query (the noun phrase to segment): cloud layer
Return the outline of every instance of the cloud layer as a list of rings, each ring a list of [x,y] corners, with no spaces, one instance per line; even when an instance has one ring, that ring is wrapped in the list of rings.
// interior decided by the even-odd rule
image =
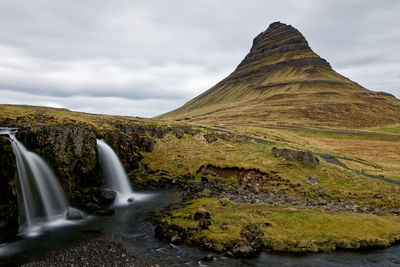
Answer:
[[[0,2],[0,102],[54,106],[89,112],[127,115],[154,116],[178,107],[185,102],[209,88],[229,74],[247,53],[254,37],[271,23],[278,20],[293,25],[305,35],[314,51],[329,61],[335,70],[369,89],[389,92],[400,98],[400,54],[397,49],[400,42],[400,2],[395,0],[372,1],[332,1],[316,0],[294,1],[235,1],[221,0],[185,1],[181,0],[161,1],[134,1],[122,0],[112,1],[88,0],[84,1],[14,0]]]

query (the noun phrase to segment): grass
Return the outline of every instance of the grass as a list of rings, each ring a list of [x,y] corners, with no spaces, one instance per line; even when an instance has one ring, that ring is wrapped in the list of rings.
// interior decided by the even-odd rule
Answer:
[[[316,196],[310,194],[314,188],[304,181],[312,175],[319,178],[319,184],[325,192],[335,198],[350,199],[364,203],[373,203],[379,206],[394,207],[400,207],[400,187],[383,181],[371,179],[329,164],[321,159],[317,167],[313,168],[308,167],[299,162],[289,162],[282,158],[277,158],[271,153],[272,145],[266,145],[253,142],[237,143],[234,138],[228,142],[220,139],[210,144],[208,144],[201,133],[194,136],[186,136],[180,140],[169,134],[156,143],[154,151],[150,153],[143,153],[144,157],[142,163],[147,166],[151,173],[168,172],[172,178],[183,179],[195,176],[198,170],[203,166],[210,164],[221,167],[236,167],[251,169],[258,169],[263,172],[267,173],[271,171],[277,172],[281,178],[289,180],[291,184],[300,185],[296,189],[299,193],[312,198]],[[377,199],[374,194],[380,194],[382,198]]]
[[[295,252],[308,251],[312,252],[325,251],[331,251],[337,249],[355,249],[373,246],[385,247],[400,239],[400,216],[379,216],[368,214],[361,214],[345,212],[329,212],[315,208],[279,206],[274,206],[263,204],[239,204],[232,202],[225,206],[220,205],[219,199],[213,198],[202,198],[190,202],[182,209],[172,211],[171,215],[165,219],[170,224],[175,224],[185,228],[196,228],[198,222],[191,219],[199,208],[205,209],[211,213],[212,224],[209,229],[194,234],[191,238],[199,243],[201,239],[206,238],[212,242],[214,250],[220,251],[237,243],[243,242],[243,238],[240,234],[242,229],[251,221],[255,222],[260,225],[264,235],[262,239],[265,247],[278,251],[288,251]],[[227,227],[224,231],[221,226]]]

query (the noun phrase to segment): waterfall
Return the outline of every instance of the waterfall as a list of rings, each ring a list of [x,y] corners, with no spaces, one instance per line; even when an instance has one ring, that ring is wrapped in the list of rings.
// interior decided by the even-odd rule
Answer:
[[[16,159],[18,175],[18,179],[16,180],[19,204],[19,232],[24,235],[31,236],[39,234],[45,227],[61,224],[65,221],[66,213],[68,206],[68,202],[55,176],[47,164],[36,154],[27,150],[17,139],[15,135],[16,130],[1,128],[0,133],[9,135],[11,143]]]
[[[117,196],[116,205],[126,205],[134,199],[134,194],[129,182],[128,178],[122,165],[116,154],[110,146],[103,140],[97,138],[97,146],[99,154],[100,164],[106,179],[107,186],[112,190],[117,192]]]

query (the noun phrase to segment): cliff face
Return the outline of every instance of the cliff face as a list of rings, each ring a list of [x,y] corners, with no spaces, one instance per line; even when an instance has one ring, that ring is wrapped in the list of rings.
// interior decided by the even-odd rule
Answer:
[[[334,71],[328,62],[313,52],[304,36],[294,27],[278,22],[270,24],[267,30],[261,33],[254,39],[253,44],[248,54],[231,74],[213,87],[176,110],[167,113],[158,117],[169,119],[181,119],[189,116],[192,121],[205,122],[215,122],[246,123],[250,122],[285,125],[358,128],[391,124],[400,122],[400,101],[389,94],[370,91]]]
[[[115,130],[108,130],[100,131],[87,126],[77,125],[23,126],[18,128],[17,139],[30,150],[41,156],[50,166],[58,178],[71,204],[76,207],[83,209],[88,202],[95,202],[100,189],[104,187],[104,179],[98,161],[96,138],[104,138],[117,154],[128,173],[138,167],[138,163],[142,158],[141,152],[151,152],[155,141],[153,137],[162,137],[166,130],[156,126],[143,126],[138,124],[116,125]],[[17,205],[17,192],[14,180],[17,174],[15,158],[10,141],[3,136],[0,141],[0,227],[7,225],[17,225],[18,210]],[[17,122],[9,120],[7,125],[3,120],[2,126],[18,126]]]

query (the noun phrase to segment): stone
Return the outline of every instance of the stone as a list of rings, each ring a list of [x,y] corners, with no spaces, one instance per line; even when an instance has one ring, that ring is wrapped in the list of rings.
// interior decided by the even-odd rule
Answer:
[[[215,258],[214,257],[212,254],[208,254],[206,255],[201,259],[204,261],[211,261]]]
[[[202,218],[209,219],[211,218],[211,216],[210,212],[202,208],[199,208],[195,214],[194,216],[194,220],[198,220]]]
[[[203,135],[203,136],[208,143],[211,143],[217,141],[217,137],[213,134],[207,134]]]
[[[114,203],[114,202],[116,198],[117,194],[116,192],[111,190],[103,189],[100,193],[100,200],[101,204],[105,204],[105,205]]]
[[[229,203],[227,200],[222,199],[219,201],[222,206],[226,206],[230,204]]]
[[[319,159],[311,152],[307,151],[308,152],[285,149],[279,149],[275,147],[273,147],[271,151],[275,156],[279,157],[283,156],[286,160],[291,161],[300,161],[307,166],[311,167],[315,167],[319,163]]]
[[[205,175],[204,174],[201,178],[201,182],[204,184],[209,182],[209,180],[207,176]]]
[[[91,214],[93,214],[102,209],[100,205],[96,203],[90,202],[83,204],[83,206],[85,211],[86,211]]]
[[[237,244],[233,247],[232,252],[233,255],[239,257],[249,257],[253,255],[256,251],[253,247],[249,245],[244,243],[239,243],[241,244]]]
[[[174,132],[175,136],[179,139],[183,138],[184,135],[181,129],[177,128],[174,128]]]
[[[68,207],[66,215],[66,219],[69,220],[79,220],[83,218],[84,217],[84,213],[78,209],[70,207]]]
[[[199,221],[198,223],[198,227],[201,229],[209,229],[209,227],[212,223],[210,219],[202,218],[201,218],[197,221]]]

